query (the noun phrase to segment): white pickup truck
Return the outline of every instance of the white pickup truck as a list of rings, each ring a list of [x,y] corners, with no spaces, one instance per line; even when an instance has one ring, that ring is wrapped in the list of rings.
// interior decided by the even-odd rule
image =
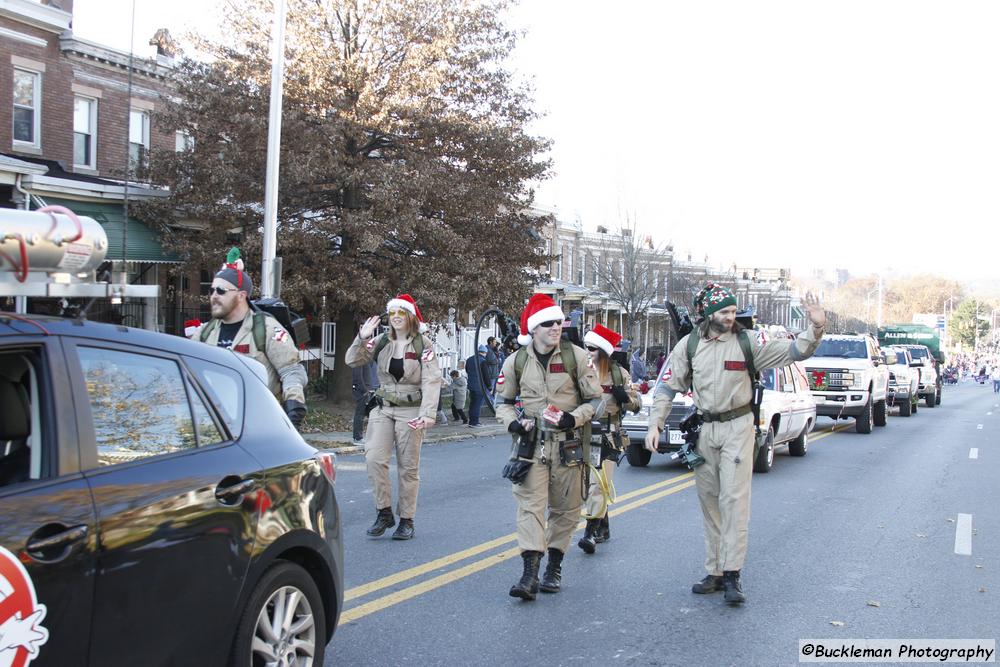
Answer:
[[[889,368],[884,362],[877,342],[871,336],[855,334],[824,335],[814,355],[808,359],[804,363],[812,395],[816,402],[818,415],[839,419],[856,418],[856,432],[865,434],[870,433],[873,426],[885,426],[887,421],[887,403],[889,379]]]
[[[934,359],[931,352],[927,346],[913,344],[899,345],[907,349],[915,365],[919,364],[919,373],[918,392],[924,399],[926,408],[932,408],[941,403],[941,390]]]
[[[908,417],[917,412],[919,397],[918,389],[919,385],[919,368],[913,367],[912,358],[905,346],[889,346],[882,348],[886,362],[890,369],[889,400],[889,406],[898,406],[900,410],[900,416]]]

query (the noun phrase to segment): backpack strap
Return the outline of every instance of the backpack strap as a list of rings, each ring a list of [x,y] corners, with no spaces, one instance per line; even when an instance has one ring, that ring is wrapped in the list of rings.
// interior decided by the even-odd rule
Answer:
[[[260,311],[253,312],[253,325],[252,332],[255,346],[258,350],[266,353],[266,341],[267,337],[266,326],[266,317],[264,312]]]
[[[527,361],[527,348],[524,345],[517,350],[515,358],[515,377],[518,383],[518,387],[520,387],[520,382],[523,371]]]
[[[616,363],[612,363],[611,368],[612,381],[615,386],[624,386],[624,381],[623,370],[621,366]]]
[[[565,369],[570,374],[573,381],[578,400],[582,400],[582,394],[580,390],[577,372],[577,366],[575,353],[573,344],[566,341],[561,341],[560,348],[561,358]],[[521,377],[525,366],[527,362],[527,346],[522,346],[517,350],[515,358],[515,376],[520,389]]]
[[[754,362],[749,335],[746,330],[741,330],[738,334],[738,340],[744,356],[747,369],[750,376],[751,382],[755,382],[758,378],[758,374]]]
[[[377,360],[380,353],[390,342],[388,334],[381,334],[378,342],[373,350],[373,359]],[[419,359],[425,347],[424,339],[422,333],[412,340],[412,344]]]
[[[207,342],[209,336],[214,329],[218,328],[219,324],[219,320],[214,318],[201,328],[199,333],[199,337],[201,342]]]

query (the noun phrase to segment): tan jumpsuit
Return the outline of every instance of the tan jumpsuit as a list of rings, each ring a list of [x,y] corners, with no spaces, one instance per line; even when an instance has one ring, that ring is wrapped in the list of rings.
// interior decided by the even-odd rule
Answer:
[[[364,445],[367,471],[372,486],[376,510],[392,506],[392,486],[389,477],[389,463],[392,452],[395,451],[398,471],[398,502],[395,513],[402,518],[413,519],[416,511],[419,486],[419,459],[425,429],[411,429],[407,422],[419,416],[435,420],[442,379],[442,374],[433,350],[432,341],[424,336],[422,353],[418,355],[412,343],[407,344],[404,354],[404,374],[399,381],[388,371],[393,352],[392,340],[380,351],[377,361],[377,371],[380,387],[377,393],[383,399],[383,407],[376,407],[370,414]],[[362,366],[371,362],[378,341],[383,333],[367,340],[356,337],[345,356],[345,361],[350,367]]]
[[[621,428],[622,410],[612,395],[613,375],[610,370],[600,379],[607,401],[605,414],[607,418],[600,421],[605,422],[609,420],[615,430],[606,436],[614,442],[617,437],[624,440],[619,440],[624,446],[628,446],[628,437]],[[586,516],[596,518],[603,518],[607,511],[607,507],[598,515],[605,502],[600,484],[596,476],[592,473],[589,491],[584,510]],[[624,406],[624,410],[638,410],[641,405],[637,392],[631,387],[629,372],[620,368],[622,377],[630,402]],[[609,488],[612,484],[614,471],[617,467],[616,463],[610,459],[602,462],[602,470]]]

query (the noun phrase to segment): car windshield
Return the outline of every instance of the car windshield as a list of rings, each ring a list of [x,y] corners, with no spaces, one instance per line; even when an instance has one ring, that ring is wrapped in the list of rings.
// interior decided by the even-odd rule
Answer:
[[[921,359],[929,356],[926,348],[921,348],[910,348],[910,352],[913,359]]]
[[[905,350],[899,349],[894,349],[890,351],[896,354],[896,365],[904,365],[908,364],[908,359]]]
[[[848,339],[823,339],[813,356],[818,357],[834,357],[863,359],[867,357],[866,346],[864,340]]]

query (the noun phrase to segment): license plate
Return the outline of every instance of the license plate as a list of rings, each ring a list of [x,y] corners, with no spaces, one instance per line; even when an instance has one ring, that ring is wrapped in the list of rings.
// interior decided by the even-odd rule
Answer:
[[[684,443],[684,439],[682,431],[677,430],[670,430],[668,436],[668,440],[669,444],[673,444],[680,445]]]

